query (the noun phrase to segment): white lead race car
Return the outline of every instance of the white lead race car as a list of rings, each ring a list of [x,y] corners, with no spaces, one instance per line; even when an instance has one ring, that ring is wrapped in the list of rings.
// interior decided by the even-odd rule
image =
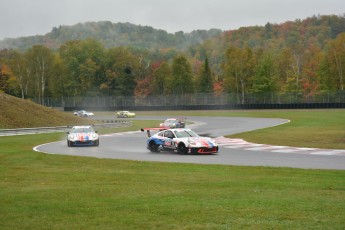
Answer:
[[[67,143],[68,147],[77,146],[99,146],[99,136],[96,130],[95,132],[91,126],[73,126],[71,130],[72,131],[67,132]]]
[[[209,137],[204,137],[200,136],[190,129],[184,128],[169,129],[155,128],[145,128],[140,131],[147,131],[148,137],[147,143],[147,147],[151,152],[168,151],[176,151],[181,154],[213,154],[218,152],[219,147],[215,140]],[[150,130],[158,130],[159,132],[151,136]]]

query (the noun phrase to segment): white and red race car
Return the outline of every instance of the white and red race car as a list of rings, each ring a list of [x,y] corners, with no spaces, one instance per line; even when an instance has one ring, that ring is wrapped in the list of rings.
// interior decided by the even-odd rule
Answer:
[[[73,126],[71,130],[72,131],[67,132],[67,143],[68,147],[77,146],[99,146],[99,136],[96,130],[95,132],[91,126]]]
[[[208,137],[204,137],[200,136],[190,129],[184,128],[169,129],[159,128],[148,128],[144,129],[141,129],[141,131],[147,131],[148,137],[147,143],[147,147],[151,152],[168,151],[176,151],[181,154],[213,154],[218,152],[218,144],[212,138]],[[158,130],[159,132],[151,136],[150,130]]]

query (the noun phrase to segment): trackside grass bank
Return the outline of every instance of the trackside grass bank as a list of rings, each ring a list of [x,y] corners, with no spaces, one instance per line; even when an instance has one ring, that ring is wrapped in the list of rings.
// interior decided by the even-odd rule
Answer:
[[[9,137],[0,137],[0,229],[345,229],[345,171],[335,170],[312,170],[264,167],[241,167],[235,166],[159,163],[51,155],[34,152],[31,147],[44,143],[64,139],[66,134],[57,133]],[[144,126],[153,126],[144,121],[134,121],[132,131]]]

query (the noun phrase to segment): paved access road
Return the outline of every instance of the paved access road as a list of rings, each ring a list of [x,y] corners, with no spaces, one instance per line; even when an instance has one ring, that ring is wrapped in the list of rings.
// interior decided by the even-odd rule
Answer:
[[[152,153],[146,149],[146,144],[147,136],[146,132],[137,131],[124,133],[118,133],[100,136],[100,147],[67,147],[66,140],[46,144],[35,147],[35,150],[51,154],[58,154],[79,156],[146,161],[210,164],[257,166],[287,167],[313,169],[336,169],[345,170],[345,150],[328,150],[305,148],[297,148],[282,146],[259,145],[254,143],[249,143],[242,140],[224,138],[223,135],[238,133],[263,128],[284,124],[289,121],[282,119],[250,118],[210,117],[187,117],[187,121],[195,122],[191,125],[186,125],[199,134],[214,137],[220,145],[220,150],[218,154],[210,155],[181,155],[175,152],[168,152]],[[164,120],[166,117],[143,116],[134,119],[151,120]]]

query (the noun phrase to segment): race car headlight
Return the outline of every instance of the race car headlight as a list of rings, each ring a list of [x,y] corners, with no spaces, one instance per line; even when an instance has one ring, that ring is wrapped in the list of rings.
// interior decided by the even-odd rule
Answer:
[[[99,136],[95,133],[93,133],[92,136],[92,138],[97,139],[98,137]]]
[[[71,134],[70,133],[69,138],[71,140],[73,140],[77,137],[75,135]]]

